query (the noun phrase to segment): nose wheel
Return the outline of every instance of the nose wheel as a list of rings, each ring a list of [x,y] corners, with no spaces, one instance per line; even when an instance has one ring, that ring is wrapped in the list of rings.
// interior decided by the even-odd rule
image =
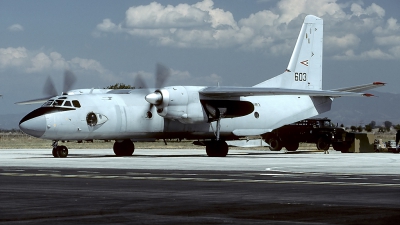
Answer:
[[[120,141],[116,141],[114,144],[113,149],[116,156],[132,156],[132,155],[134,151],[135,147],[133,143],[130,139],[125,139],[127,140]]]
[[[67,147],[62,145],[60,146],[58,145],[58,141],[54,141],[52,145],[53,147],[52,151],[52,155],[56,158],[66,158],[68,155],[68,149]]]

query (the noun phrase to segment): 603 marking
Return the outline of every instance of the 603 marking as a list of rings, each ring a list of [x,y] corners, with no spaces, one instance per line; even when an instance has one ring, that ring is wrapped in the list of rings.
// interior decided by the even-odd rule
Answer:
[[[295,76],[295,81],[306,81],[307,79],[307,73],[297,73],[296,71]]]

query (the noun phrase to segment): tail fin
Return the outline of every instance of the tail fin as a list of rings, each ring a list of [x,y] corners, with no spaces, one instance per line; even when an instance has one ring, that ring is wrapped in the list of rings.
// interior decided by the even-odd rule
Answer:
[[[254,86],[255,87],[267,87],[284,88],[297,89],[318,90],[322,90],[322,67],[323,33],[323,21],[322,19],[312,15],[306,16],[299,35],[293,52],[286,71],[282,74],[272,78]]]

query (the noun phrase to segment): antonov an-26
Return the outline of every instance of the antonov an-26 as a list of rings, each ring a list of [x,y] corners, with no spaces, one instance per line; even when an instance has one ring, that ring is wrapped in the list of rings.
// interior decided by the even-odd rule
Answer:
[[[26,115],[19,124],[21,130],[32,136],[53,141],[53,157],[65,157],[69,154],[66,146],[58,145],[58,141],[69,140],[77,140],[100,139],[115,140],[113,150],[117,156],[128,156],[134,153],[134,144],[131,140],[160,139],[175,138],[196,140],[206,146],[206,152],[208,156],[225,157],[228,152],[227,140],[234,140],[242,137],[258,135],[264,136],[273,129],[329,111],[334,98],[348,96],[373,96],[362,92],[385,84],[380,82],[332,90],[322,90],[323,19],[312,15],[306,16],[286,71],[279,75],[251,87],[197,86],[175,86],[137,89],[121,90],[99,89],[81,89],[64,92],[61,96],[51,97],[39,108]],[[168,69],[158,64],[157,71],[158,80],[162,80],[168,76]],[[265,142],[276,142],[273,137]],[[19,102],[22,104],[30,102]]]

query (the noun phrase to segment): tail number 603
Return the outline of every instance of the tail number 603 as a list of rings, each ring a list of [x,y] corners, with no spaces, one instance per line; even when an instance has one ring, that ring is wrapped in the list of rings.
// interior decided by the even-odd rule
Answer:
[[[307,74],[305,73],[295,73],[295,81],[306,81],[307,79]]]

